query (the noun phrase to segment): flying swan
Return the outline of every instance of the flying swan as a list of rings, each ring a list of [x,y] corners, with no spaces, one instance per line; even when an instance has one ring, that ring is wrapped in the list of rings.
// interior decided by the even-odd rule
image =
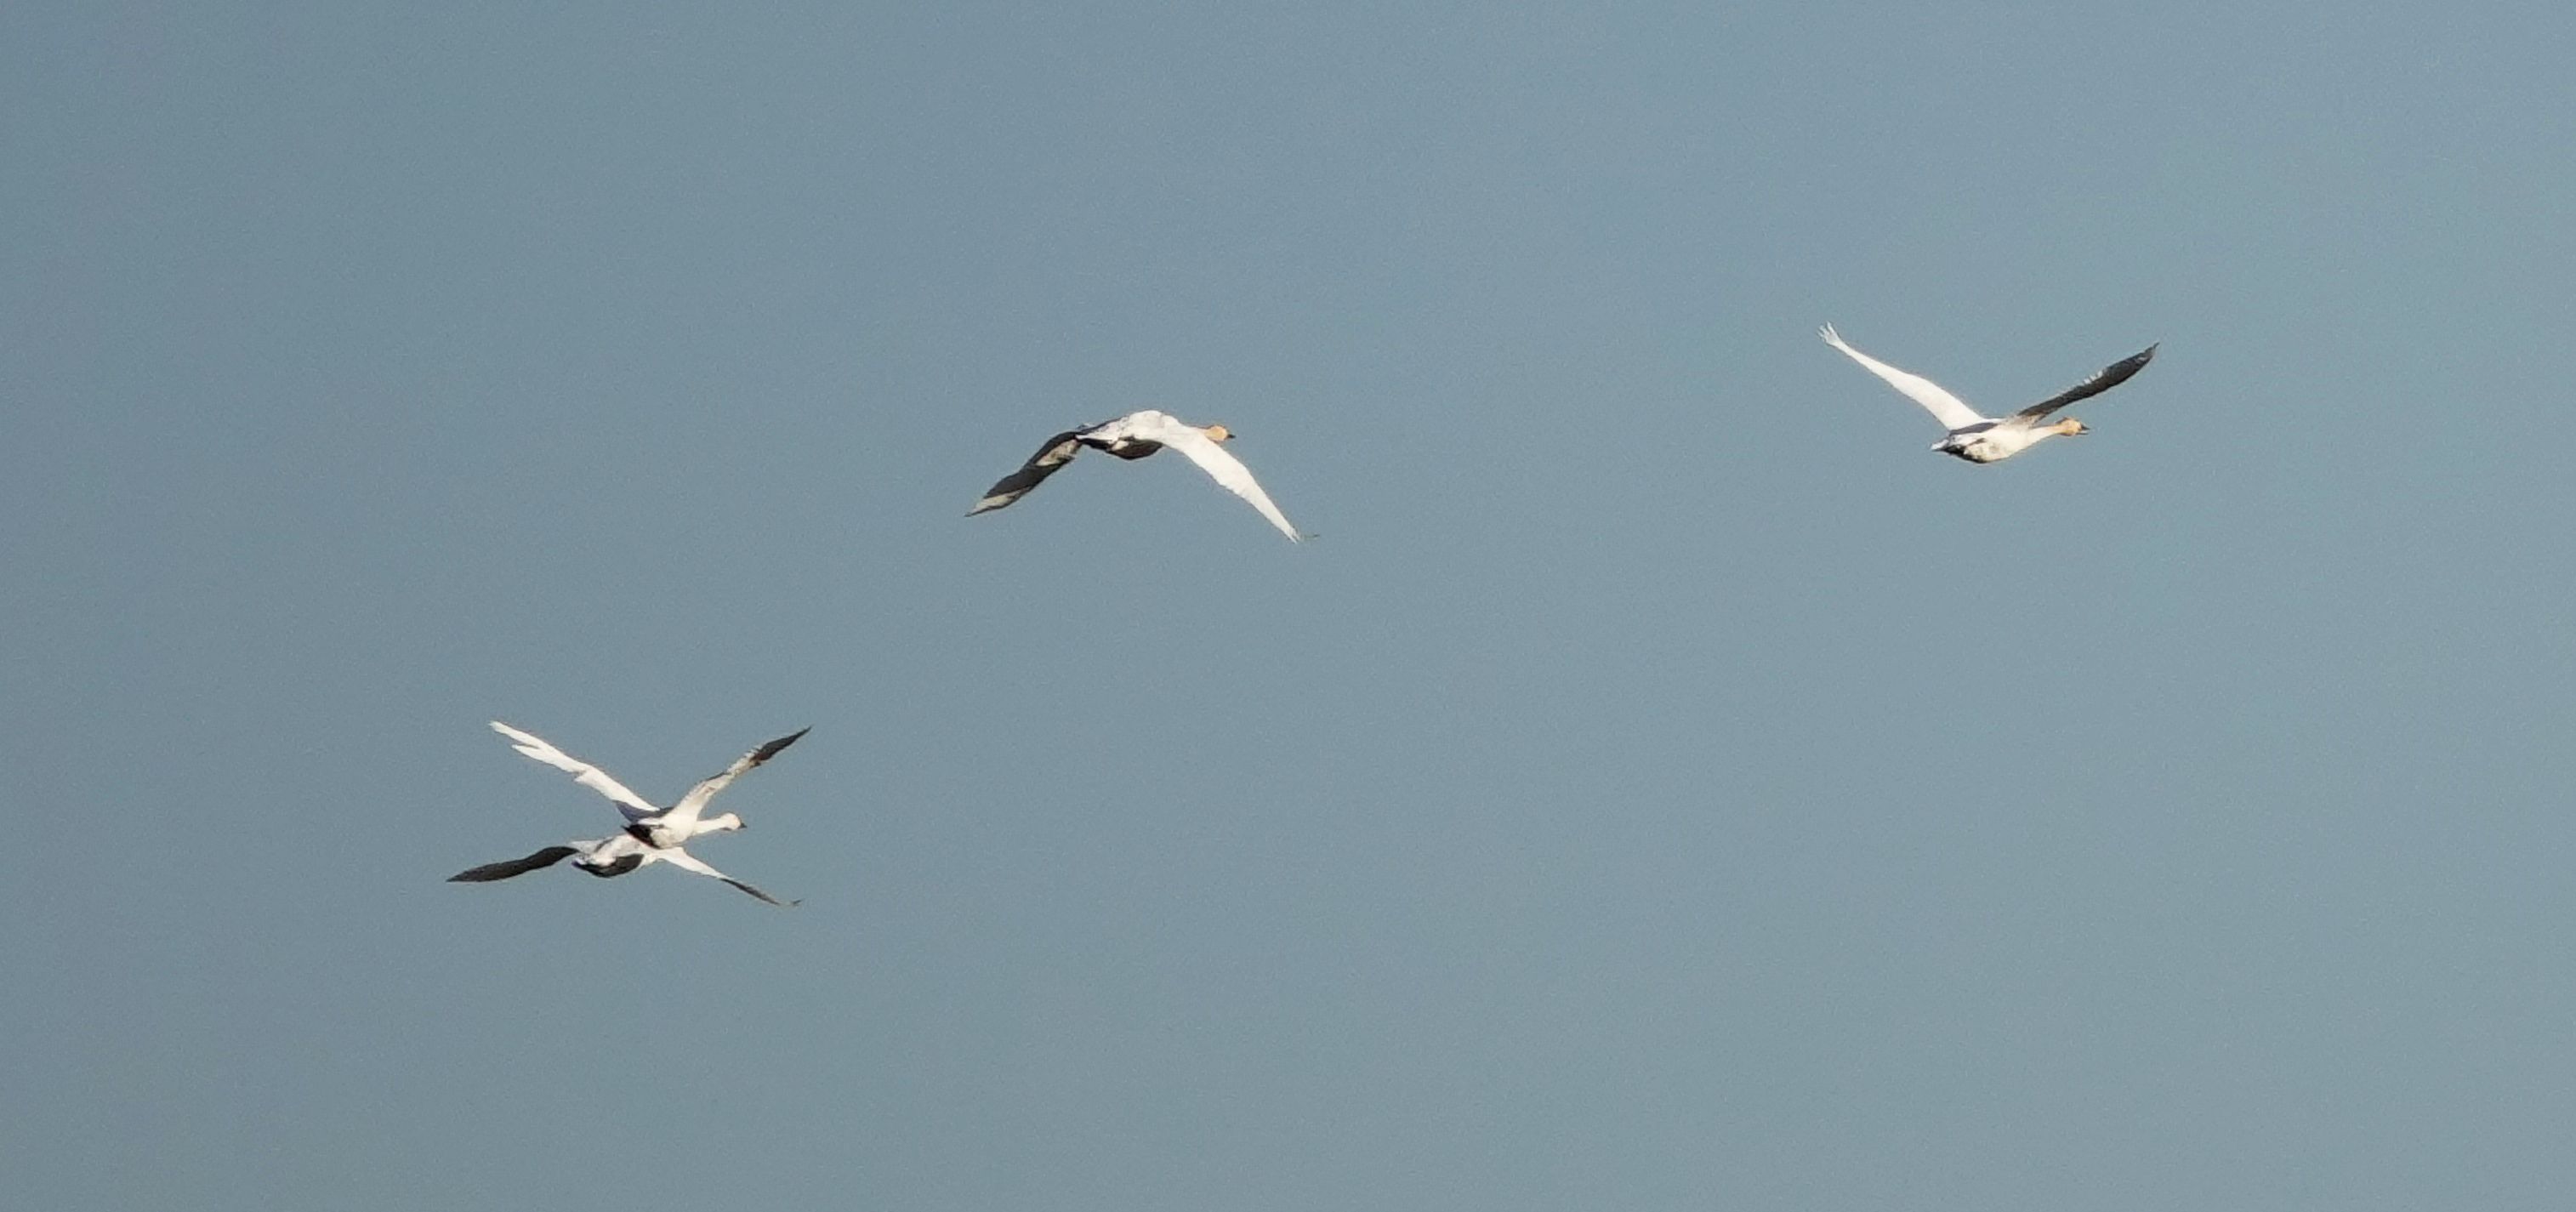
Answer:
[[[2104,392],[2134,376],[2154,357],[2156,344],[2109,366],[2091,378],[2048,399],[2000,419],[1984,417],[1936,383],[1884,363],[1851,347],[1829,323],[1820,330],[1823,339],[1931,413],[1949,432],[1933,449],[1976,463],[1990,463],[2008,458],[2051,436],[2088,434],[2087,425],[2074,418],[2043,424],[2051,413],[2068,405]]]
[[[687,853],[682,844],[692,838],[744,828],[742,820],[732,811],[708,818],[702,814],[708,802],[738,776],[758,766],[802,737],[810,728],[769,742],[738,758],[722,772],[701,781],[668,810],[654,806],[597,767],[566,754],[541,738],[494,720],[490,727],[510,739],[518,753],[573,775],[576,782],[613,800],[626,823],[622,831],[607,838],[547,847],[525,857],[474,867],[449,878],[451,882],[491,882],[549,867],[569,858],[579,870],[607,879],[659,862],[720,880],[771,905],[789,906],[798,902],[780,900],[751,885],[728,876]]]
[[[1302,538],[1260,486],[1249,470],[1220,445],[1232,436],[1223,425],[1192,426],[1158,410],[1149,409],[1051,437],[1020,469],[996,482],[966,516],[1002,509],[1023,497],[1088,446],[1128,460],[1142,459],[1168,446],[1181,452],[1219,484],[1248,502],[1293,543]]]

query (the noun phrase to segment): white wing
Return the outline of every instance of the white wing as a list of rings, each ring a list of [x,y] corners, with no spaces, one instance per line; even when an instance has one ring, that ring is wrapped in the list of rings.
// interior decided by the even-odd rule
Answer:
[[[753,886],[728,876],[676,846],[652,852],[655,857],[687,871],[715,878],[773,905],[789,907],[799,903],[794,901],[782,901]]]
[[[660,810],[598,768],[565,753],[540,738],[497,721],[491,721],[490,727],[514,742],[513,748],[525,756],[574,775],[575,781],[600,793],[617,803],[626,819],[632,821],[657,814]]]
[[[1879,361],[1848,345],[1830,324],[1819,331],[1825,341],[1877,375],[1897,390],[1923,407],[1948,429],[1955,430],[1982,423],[1988,420],[1936,383]]]
[[[1185,455],[1222,486],[1249,503],[1294,543],[1302,538],[1266,494],[1250,471],[1224,448],[1200,430],[1165,414],[1148,410],[1123,419],[1125,432],[1130,436],[1158,442]]]
[[[678,831],[678,836],[686,837],[709,801],[740,775],[759,766],[806,734],[809,728],[764,744],[740,757],[721,773],[700,781],[658,823]]]

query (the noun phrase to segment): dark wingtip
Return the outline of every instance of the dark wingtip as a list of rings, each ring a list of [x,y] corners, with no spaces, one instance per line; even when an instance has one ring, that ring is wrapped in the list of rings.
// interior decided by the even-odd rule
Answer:
[[[758,752],[759,760],[765,761],[791,745],[811,731],[810,725],[795,732],[772,741],[762,746]]]

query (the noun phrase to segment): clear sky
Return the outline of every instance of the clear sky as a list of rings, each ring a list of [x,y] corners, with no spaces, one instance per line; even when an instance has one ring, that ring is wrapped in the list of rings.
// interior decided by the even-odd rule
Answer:
[[[2565,1208],[2576,1198],[2576,916],[2567,335],[2576,270],[2576,20],[2564,5],[1129,4],[153,4],[27,0],[0,18],[0,741],[14,821],[0,874],[0,1174],[25,1208],[1808,1209]],[[784,912],[674,870],[450,885],[453,871],[609,828],[607,805],[488,732],[503,718],[667,798],[766,737],[814,731],[723,800],[752,824],[697,853],[804,906]],[[1314,542],[1292,547],[1180,460],[1083,460],[1008,512],[960,515],[1049,433],[1149,405],[1239,431],[1235,448]],[[1984,469],[1931,454],[1936,425],[1814,337],[1818,324],[2001,412],[2161,340],[2143,375],[2074,411],[2096,431]]]

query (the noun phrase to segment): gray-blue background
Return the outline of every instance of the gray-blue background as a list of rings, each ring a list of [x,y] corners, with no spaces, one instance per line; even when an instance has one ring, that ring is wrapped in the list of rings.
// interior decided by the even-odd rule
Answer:
[[[2575,21],[2563,5],[1642,5],[146,4],[85,0],[0,7],[0,746],[10,788],[0,884],[0,1172],[29,1209],[858,1208],[905,1209],[2552,1208],[2576,1198],[2568,503]],[[727,794],[752,827],[697,852],[806,906],[786,913],[673,871],[452,886],[447,873],[608,827],[606,805],[488,733],[502,717],[666,798],[759,740],[811,723],[811,737]],[[1182,462],[1086,459],[1011,512],[958,516],[1048,433],[1148,405],[1221,423],[1311,544],[1293,548]],[[2159,361],[2079,414],[2097,433],[1983,470],[1927,453],[1938,427],[1812,335],[1828,319],[1862,348],[2000,411],[2160,339]]]

